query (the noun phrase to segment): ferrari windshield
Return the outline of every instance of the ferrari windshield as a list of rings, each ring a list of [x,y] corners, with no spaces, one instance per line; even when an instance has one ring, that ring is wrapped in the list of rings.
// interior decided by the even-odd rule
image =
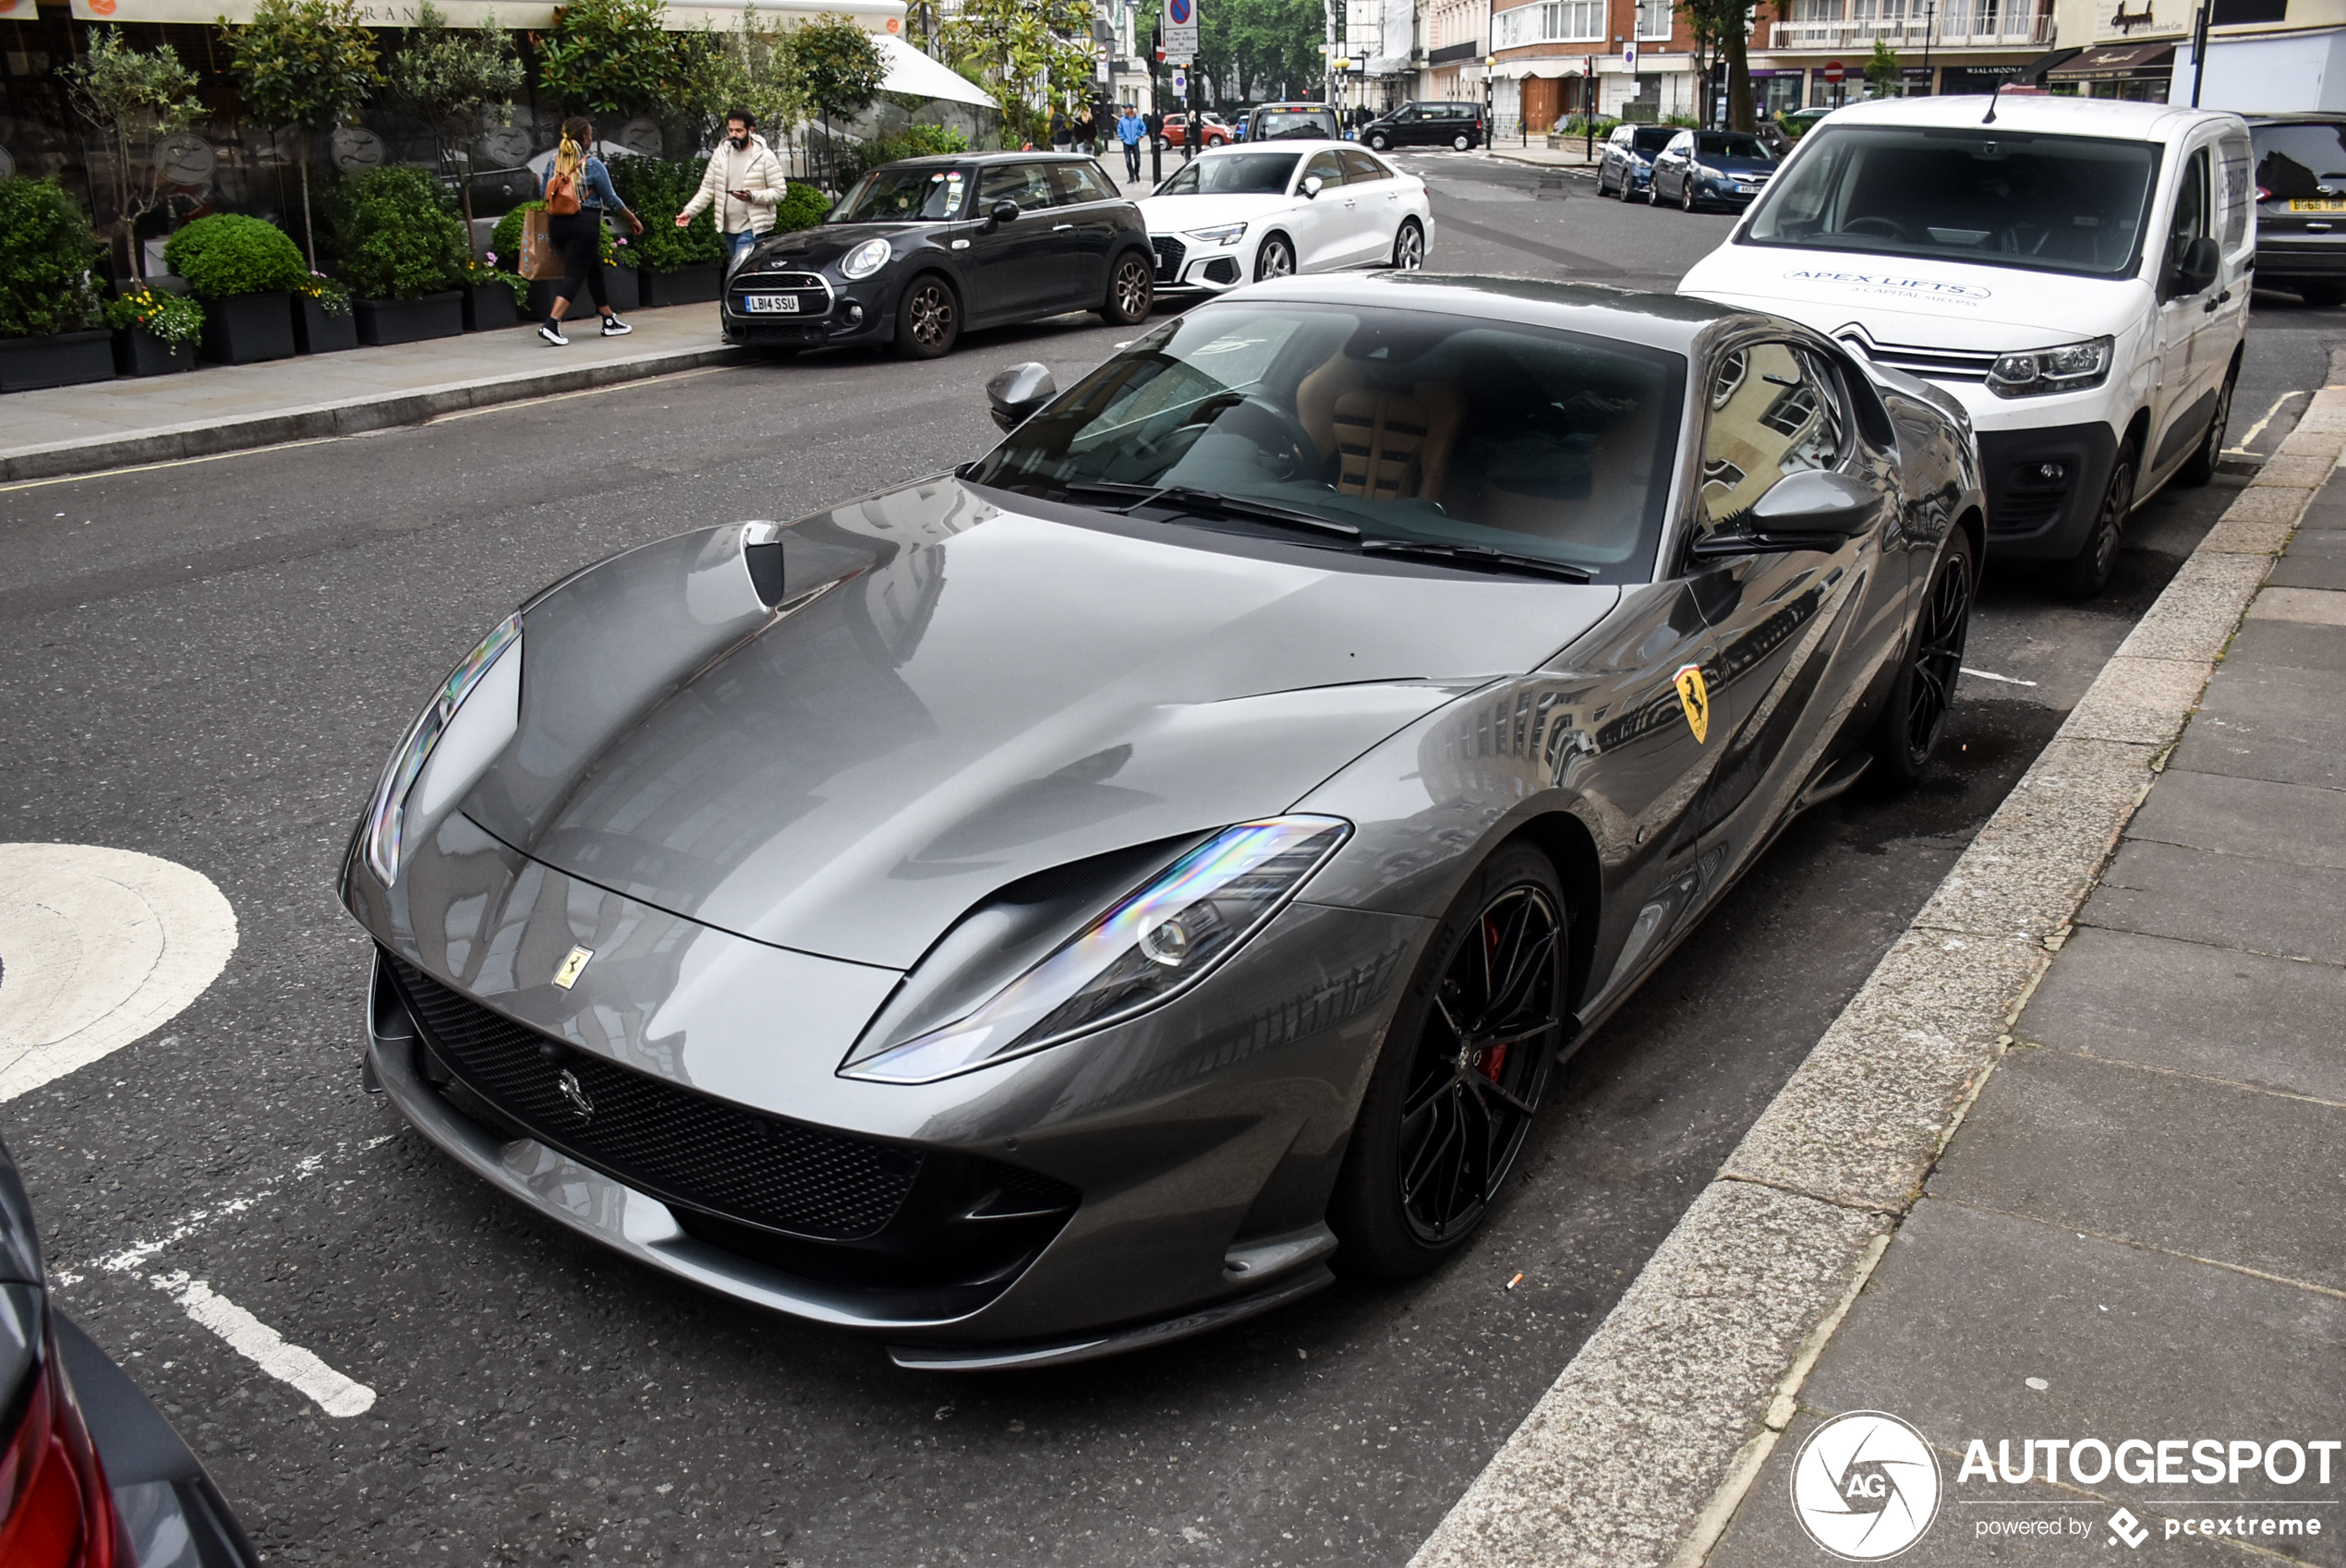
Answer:
[[[1800,154],[1763,196],[1738,243],[1938,259],[2112,277],[2134,271],[2160,150],[2151,143],[1999,130],[1994,127],[1932,128],[1823,125],[1804,139]]]
[[[907,222],[951,219],[958,215],[970,178],[967,169],[913,165],[884,167],[868,174],[824,221],[828,223]]]
[[[1246,152],[1203,157],[1184,166],[1157,188],[1156,195],[1231,194],[1283,195],[1300,155],[1296,153]]]
[[[1519,565],[1616,584],[1647,579],[1666,501],[1686,374],[1684,356],[1654,348],[1499,320],[1383,308],[1230,302],[1169,320],[1102,366],[1017,430],[968,473],[973,482],[1178,524],[1284,532],[1300,543],[1445,559],[1510,557]]]

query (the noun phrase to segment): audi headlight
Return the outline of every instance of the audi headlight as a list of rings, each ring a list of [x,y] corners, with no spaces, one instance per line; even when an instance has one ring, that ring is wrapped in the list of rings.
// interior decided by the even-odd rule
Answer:
[[[1190,237],[1203,242],[1227,247],[1236,245],[1245,233],[1248,225],[1241,222],[1233,223],[1214,226],[1187,232]]]
[[[926,1082],[1037,1050],[1133,1016],[1198,983],[1276,912],[1350,832],[1348,823],[1325,816],[1286,816],[1228,827],[1186,855],[1039,962],[959,1019],[897,1044],[879,1042],[841,1067],[844,1076],[897,1083]]]
[[[1986,380],[1991,392],[2005,398],[2019,398],[2092,389],[2105,380],[2113,358],[2113,339],[2108,336],[2048,349],[2004,354],[1996,357]]]
[[[888,240],[876,238],[861,245],[848,254],[839,266],[842,276],[850,280],[858,280],[870,276],[887,264],[891,258],[891,248]]]
[[[494,674],[500,689],[497,714],[487,714],[488,703],[480,706],[485,721],[450,750],[465,753],[456,762],[466,781],[490,761],[514,731],[517,722],[522,622],[518,612],[500,622],[456,665],[390,759],[379,781],[369,814],[364,853],[369,868],[387,888],[395,881],[402,860],[405,826],[412,802],[420,806],[443,804],[458,781],[451,776],[446,788],[421,792],[435,797],[428,802],[414,801],[426,768],[450,733],[467,700]]]

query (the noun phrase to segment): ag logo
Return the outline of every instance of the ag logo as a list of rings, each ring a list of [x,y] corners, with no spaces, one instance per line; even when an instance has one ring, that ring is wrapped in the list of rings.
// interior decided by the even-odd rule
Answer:
[[[1675,682],[1687,720],[1699,745],[1706,742],[1711,713],[1711,703],[1706,682],[1699,665],[1687,664],[1675,672]]]
[[[1804,1441],[1795,1461],[1791,1487],[1795,1514],[1811,1538],[1830,1554],[1851,1562],[1877,1562],[1895,1556],[1918,1540],[1935,1517],[1943,1484],[1936,1457],[1919,1432],[1900,1418],[1876,1412],[1851,1412],[1826,1421]]]

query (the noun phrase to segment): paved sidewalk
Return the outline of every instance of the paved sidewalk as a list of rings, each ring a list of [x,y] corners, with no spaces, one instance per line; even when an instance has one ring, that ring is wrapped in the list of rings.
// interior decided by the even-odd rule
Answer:
[[[1602,159],[1603,143],[1601,139],[1596,145],[1596,158],[1585,156],[1583,141],[1575,138],[1553,151],[1536,139],[1528,147],[1498,143],[1487,148],[1487,155],[1493,160],[1552,168],[1591,170]]]
[[[630,312],[631,335],[605,340],[591,323],[571,332],[567,349],[546,344],[529,326],[386,347],[371,347],[240,366],[201,366],[191,372],[8,394],[0,404],[6,428],[0,452],[0,482],[42,478],[413,423],[465,408],[552,394],[732,360],[744,352],[721,341],[713,303]]]

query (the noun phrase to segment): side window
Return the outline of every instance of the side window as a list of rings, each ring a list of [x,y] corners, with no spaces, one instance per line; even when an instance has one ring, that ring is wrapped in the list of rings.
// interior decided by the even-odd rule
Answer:
[[[1333,187],[1344,184],[1345,177],[1341,163],[1334,150],[1317,153],[1310,160],[1303,172],[1302,178],[1317,177],[1321,179],[1324,187]]]
[[[1671,139],[1666,149],[1669,153],[1681,156],[1690,155],[1694,146],[1694,138],[1692,132],[1682,132]]]
[[[1070,163],[1048,165],[1057,205],[1067,206],[1113,199],[1112,192],[1107,188],[1092,164]]]
[[[1008,199],[1017,203],[1022,211],[1034,211],[1050,206],[1054,198],[1042,164],[1027,163],[994,166],[983,170],[978,189],[980,216],[1000,199]]]
[[[2245,240],[2249,217],[2254,206],[2255,193],[2251,173],[2252,147],[2245,138],[2228,135],[2218,143],[2217,155],[2221,171],[2223,194],[2220,213],[2221,245],[2228,253],[2237,249]]]
[[[1791,473],[1838,466],[1847,448],[1847,431],[1843,404],[1829,372],[1789,344],[1774,342],[1754,344],[1725,355],[1715,368],[1708,399],[1710,406],[1701,455],[1701,492],[1707,531],[1735,531],[1751,507],[1779,481]]]
[[[1364,183],[1379,181],[1391,177],[1391,173],[1368,153],[1347,147],[1339,151],[1338,155],[1343,164],[1348,183]]]
[[[2193,243],[2209,233],[2210,200],[2209,155],[2205,147],[2192,153],[2183,168],[2166,248],[2166,264],[2170,269],[2183,262]]]

